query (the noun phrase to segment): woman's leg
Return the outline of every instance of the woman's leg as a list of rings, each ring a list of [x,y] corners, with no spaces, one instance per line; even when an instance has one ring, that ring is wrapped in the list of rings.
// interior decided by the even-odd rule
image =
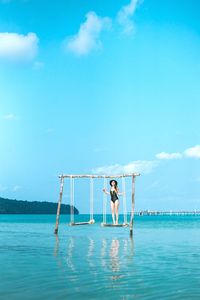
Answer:
[[[115,203],[112,201],[110,201],[111,209],[112,216],[113,224],[115,224]]]
[[[116,224],[118,224],[119,210],[119,200],[116,200],[115,203],[115,210],[116,220]]]

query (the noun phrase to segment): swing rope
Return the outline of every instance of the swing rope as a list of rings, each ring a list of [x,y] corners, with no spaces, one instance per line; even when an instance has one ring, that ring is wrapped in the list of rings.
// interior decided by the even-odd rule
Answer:
[[[90,178],[90,221],[93,221],[94,217],[93,219],[94,212],[93,214],[94,208],[94,185],[93,178]]]
[[[103,199],[103,224],[106,224],[106,215],[107,201],[107,196],[106,192],[104,192]],[[107,190],[107,180],[104,176],[104,189]]]
[[[71,223],[74,223],[74,179],[71,175],[70,180],[70,219]]]
[[[126,199],[126,188],[125,177],[122,177],[122,184],[123,200],[123,208],[124,220],[124,224],[127,224],[127,214]]]
[[[90,179],[90,220],[85,222],[74,222],[74,187],[74,177],[72,176],[70,176],[70,225],[81,225],[94,224],[95,222],[95,220],[93,218],[94,212],[93,214],[94,206],[94,193],[93,182],[93,178]]]

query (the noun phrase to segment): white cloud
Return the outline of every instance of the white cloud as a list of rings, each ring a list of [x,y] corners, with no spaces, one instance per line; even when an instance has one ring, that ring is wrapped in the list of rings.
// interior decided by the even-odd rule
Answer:
[[[17,192],[17,191],[22,189],[22,187],[18,185],[16,185],[13,187],[13,191],[16,192]]]
[[[16,33],[12,33],[4,32],[5,33],[0,33],[0,59],[12,61],[12,62],[19,61],[29,61],[33,59],[34,59],[37,54],[38,50],[38,46],[39,40],[36,34],[34,33],[29,33],[26,35],[24,35]]]
[[[151,173],[156,166],[157,166],[158,162],[154,161],[137,160],[139,161],[134,161],[129,163],[125,165],[116,164],[114,165],[99,167],[97,168],[92,171],[94,174],[114,174],[133,173],[137,173],[137,172],[145,174]]]
[[[184,151],[184,155],[187,157],[196,158],[200,158],[200,145],[196,145],[196,146],[189,148]]]
[[[180,152],[171,153],[163,152],[156,154],[156,158],[160,160],[180,159],[184,157],[195,158],[200,158],[200,145],[195,145],[197,146],[191,147],[183,151],[182,153]]]
[[[86,21],[82,24],[81,25],[79,30],[77,34],[65,42],[65,47],[72,52],[78,55],[85,55],[89,54],[92,50],[97,49],[101,47],[100,34],[103,30],[109,29],[111,25],[111,21],[110,18],[104,17],[105,18],[100,17],[94,12],[89,12],[86,16]]]
[[[174,153],[161,152],[161,153],[156,154],[156,158],[162,160],[178,159],[182,158],[182,154],[178,152]]]
[[[118,23],[123,27],[123,31],[125,34],[129,34],[133,32],[134,30],[134,24],[132,20],[132,18],[135,12],[138,2],[138,0],[131,0],[131,2],[127,5],[122,7],[121,9],[118,13],[117,18]]]
[[[13,114],[14,113],[10,113],[5,115],[4,114],[3,119],[8,120],[19,120],[19,117]]]

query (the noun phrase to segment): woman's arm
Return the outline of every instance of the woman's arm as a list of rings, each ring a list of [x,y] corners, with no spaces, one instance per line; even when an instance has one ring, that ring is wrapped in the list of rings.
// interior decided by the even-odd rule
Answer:
[[[117,194],[120,196],[125,195],[125,193],[123,192],[119,192],[119,190]]]
[[[105,194],[109,195],[111,194],[107,191],[106,190],[104,187],[103,191]]]

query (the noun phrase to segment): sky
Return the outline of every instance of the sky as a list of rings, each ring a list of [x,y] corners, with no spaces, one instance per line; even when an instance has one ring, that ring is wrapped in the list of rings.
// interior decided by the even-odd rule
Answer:
[[[33,201],[50,201],[57,202],[59,194],[59,174],[116,174],[130,172],[140,172],[141,176],[136,178],[136,210],[152,209],[157,210],[186,210],[200,209],[200,100],[200,4],[198,0],[159,1],[155,0],[67,0],[0,0],[0,197]],[[89,212],[89,180],[75,180],[75,204],[83,214]],[[95,212],[102,213],[102,196],[103,181],[97,180],[94,185],[95,202],[94,206]],[[66,179],[64,191],[63,203],[69,203],[69,183]],[[130,197],[131,181],[127,179],[126,190],[128,209],[130,209]]]

